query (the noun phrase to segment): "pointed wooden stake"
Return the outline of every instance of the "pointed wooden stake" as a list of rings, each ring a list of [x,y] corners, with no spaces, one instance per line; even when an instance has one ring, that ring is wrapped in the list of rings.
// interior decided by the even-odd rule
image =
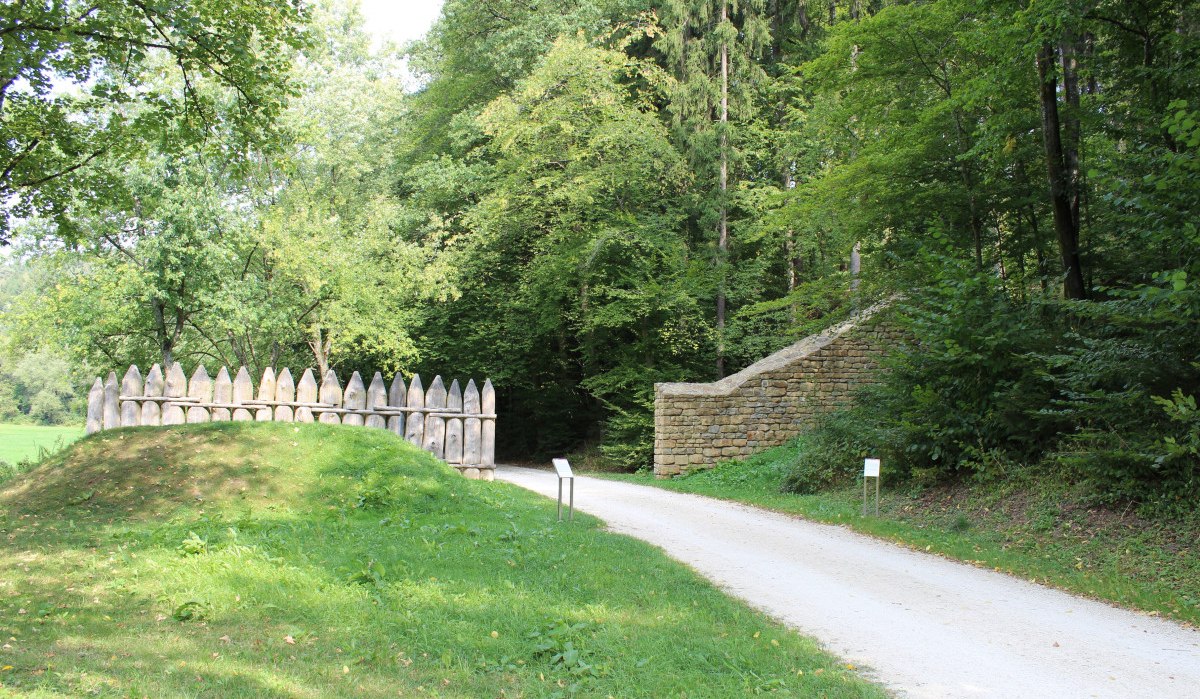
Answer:
[[[466,466],[478,466],[481,460],[482,422],[479,418],[469,417],[464,421],[464,450],[462,463]],[[477,415],[481,413],[481,397],[473,379],[468,382],[463,398],[463,412],[472,415]]]
[[[426,415],[424,440],[422,448],[441,460],[445,456],[445,418],[433,415]],[[442,378],[439,374],[433,381],[425,396],[426,407],[432,411],[438,410],[444,411],[446,407],[447,393]]]
[[[119,389],[115,370],[108,375],[104,385],[103,426],[105,430],[116,428],[121,426],[119,401]]]
[[[306,369],[296,389],[296,403],[316,403],[318,396],[318,389],[312,369]],[[297,407],[295,414],[295,422],[314,423],[314,416],[310,407]]]
[[[259,386],[258,397],[258,401],[274,401],[277,388],[276,386],[277,382],[275,373],[273,367],[267,367],[264,371],[262,379]],[[267,406],[258,407],[255,418],[257,422],[267,422],[272,421],[274,414],[273,408]]]
[[[395,375],[388,394],[388,407],[406,407],[407,403],[407,390],[405,383],[400,375]],[[405,415],[388,416],[388,429],[401,437],[405,436]]]
[[[279,374],[276,385],[275,400],[281,403],[295,401],[296,391],[292,375],[288,368],[284,368]],[[278,405],[274,411],[274,420],[280,422],[292,422],[294,418],[294,410],[292,406]]]
[[[359,372],[355,371],[348,382],[343,397],[343,407],[349,410],[365,410],[367,399],[366,389]],[[362,414],[345,413],[342,420],[342,424],[354,426],[364,426],[364,418]]]
[[[233,390],[232,403],[238,405],[243,404],[253,399],[253,387],[251,378],[246,368],[242,366],[238,371],[233,382]],[[254,418],[248,408],[234,408],[232,418],[234,422],[250,421]]]
[[[381,373],[376,371],[367,390],[366,407],[368,411],[387,406],[387,393]],[[384,416],[376,414],[369,414],[364,422],[367,427],[386,428],[388,422]]]
[[[228,404],[232,403],[233,395],[233,383],[226,367],[221,367],[214,382],[214,394],[213,403],[219,403]],[[232,417],[231,409],[227,408],[213,408],[211,412],[211,418],[214,422],[221,421],[230,421]]]
[[[159,364],[153,364],[147,375],[143,393],[144,397],[163,397],[165,386],[164,377]],[[141,425],[154,426],[161,425],[162,407],[158,401],[143,401],[141,408],[142,412],[141,419]]]
[[[419,447],[423,445],[425,423],[423,413],[419,412],[408,412],[405,438],[414,445]],[[409,385],[407,395],[407,404],[409,408],[423,409],[425,405],[425,392],[419,375],[414,374]]]
[[[99,431],[103,430],[104,402],[104,384],[98,376],[89,392],[86,425],[86,434],[90,435]]]
[[[480,464],[485,467],[494,466],[495,462],[495,433],[496,427],[495,418],[484,418],[482,426],[482,439],[481,443]],[[494,415],[496,410],[496,401],[495,390],[489,378],[484,385],[481,396],[481,409],[484,414]]]
[[[171,398],[185,397],[187,392],[186,377],[179,362],[175,362],[167,370],[164,392],[164,396]],[[162,413],[162,425],[177,425],[184,424],[186,420],[184,408],[179,404],[164,403]]]
[[[212,402],[214,391],[213,383],[204,365],[198,365],[189,383],[189,397],[197,399],[201,402]],[[187,409],[187,423],[203,423],[210,421],[210,414],[207,408],[192,406]]]
[[[454,465],[463,464],[463,436],[464,424],[462,418],[450,418],[446,420],[445,459],[449,464]],[[458,381],[454,379],[449,390],[447,400],[447,410],[451,412],[463,412],[463,401],[462,392]]]
[[[339,409],[342,405],[343,392],[335,372],[331,369],[326,372],[320,387],[320,402],[333,405]],[[339,424],[341,420],[338,413],[322,412],[318,422],[330,424]]]
[[[122,380],[120,392],[122,396],[141,396],[144,389],[143,381],[140,371],[136,365],[131,365]],[[128,400],[121,402],[121,426],[126,427],[141,425],[141,406],[139,401]]]

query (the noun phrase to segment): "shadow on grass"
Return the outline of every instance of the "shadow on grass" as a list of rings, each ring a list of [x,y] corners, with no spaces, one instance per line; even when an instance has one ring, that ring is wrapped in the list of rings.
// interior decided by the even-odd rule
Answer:
[[[802,696],[882,696],[804,640],[727,597],[643,543],[603,532],[598,521],[583,514],[573,526],[556,524],[553,503],[505,484],[469,482],[387,433],[315,426],[218,424],[163,430],[133,428],[93,437],[0,491],[0,569],[17,572],[0,583],[0,633],[12,647],[0,653],[0,685],[23,696],[210,696],[214,697],[429,696],[737,696],[783,688]]]

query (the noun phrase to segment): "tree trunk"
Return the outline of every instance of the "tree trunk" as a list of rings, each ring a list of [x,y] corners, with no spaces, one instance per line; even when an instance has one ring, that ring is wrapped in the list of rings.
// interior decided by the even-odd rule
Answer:
[[[320,376],[324,376],[327,372],[329,368],[329,358],[332,348],[332,338],[323,332],[319,325],[313,325],[310,339],[308,343],[310,348],[314,355],[318,370]]]
[[[1067,170],[1067,184],[1073,222],[1076,231],[1081,231],[1081,219],[1080,215],[1082,194],[1081,157],[1080,94],[1078,74],[1078,65],[1074,34],[1068,28],[1064,38],[1060,43],[1060,54],[1063,73],[1063,93],[1065,114],[1062,120],[1063,132],[1062,136],[1064,159]]]
[[[722,42],[720,54],[721,75],[720,136],[720,179],[719,186],[720,206],[718,240],[718,286],[716,303],[717,361],[717,379],[725,376],[725,345],[727,260],[729,243],[727,197],[728,189],[728,128],[729,46]],[[728,21],[728,4],[722,0],[721,7],[721,24]]]
[[[1070,299],[1084,299],[1086,295],[1078,246],[1079,235],[1077,219],[1073,217],[1069,183],[1069,174],[1064,156],[1057,98],[1057,80],[1054,74],[1055,50],[1050,43],[1044,41],[1037,54],[1037,67],[1039,76],[1042,126],[1048,180],[1054,223],[1065,273],[1064,280],[1064,296]]]
[[[851,278],[850,285],[854,310],[857,313],[860,307],[860,299],[859,290],[861,267],[861,262],[860,243],[856,242],[852,249],[850,259],[849,270]]]
[[[174,342],[166,326],[165,315],[165,310],[162,302],[157,300],[152,302],[156,333],[159,341],[161,362],[163,367],[168,368],[173,364],[173,350]]]
[[[161,362],[164,367],[170,367],[174,361],[173,351],[180,338],[187,319],[187,314],[181,309],[175,310],[174,327],[169,329],[165,316],[166,312],[165,304],[161,301],[156,300],[152,302],[155,325],[155,333],[159,342]]]
[[[797,290],[800,278],[803,272],[803,259],[799,252],[794,229],[790,228],[786,231],[785,246],[785,254],[787,269],[787,289],[789,297]],[[795,183],[792,173],[791,164],[784,172],[784,186],[786,192],[794,189]],[[790,305],[790,321],[793,325],[797,322],[799,310],[794,298]]]

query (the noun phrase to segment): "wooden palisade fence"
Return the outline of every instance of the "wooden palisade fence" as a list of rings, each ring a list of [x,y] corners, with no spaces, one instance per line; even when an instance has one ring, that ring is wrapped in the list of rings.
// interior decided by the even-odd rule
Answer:
[[[272,368],[266,368],[256,395],[248,370],[240,368],[233,380],[224,366],[213,380],[201,365],[188,381],[180,364],[175,362],[164,375],[156,363],[144,379],[137,366],[131,366],[119,383],[114,371],[103,381],[98,377],[89,394],[86,433],[121,427],[231,421],[318,422],[388,429],[450,464],[469,479],[494,479],[495,415],[495,391],[489,379],[480,391],[472,379],[463,390],[456,379],[447,389],[439,375],[426,390],[417,374],[408,385],[397,375],[388,387],[378,372],[367,387],[355,371],[344,389],[332,369],[326,373],[319,387],[310,368],[305,371],[297,384],[286,367],[277,376]]]

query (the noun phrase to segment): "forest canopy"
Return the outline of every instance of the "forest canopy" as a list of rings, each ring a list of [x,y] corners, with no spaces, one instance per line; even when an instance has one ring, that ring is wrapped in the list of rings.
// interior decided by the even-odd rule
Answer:
[[[502,448],[528,459],[599,443],[607,459],[628,468],[649,464],[654,382],[718,379],[887,295],[913,341],[892,356],[887,381],[822,432],[820,458],[849,463],[868,441],[912,477],[950,478],[1021,464],[1046,464],[1094,483],[1107,496],[1177,501],[1198,489],[1200,290],[1200,165],[1200,3],[1150,0],[830,0],[447,0],[431,33],[402,52],[373,48],[354,2],[110,1],[99,3],[9,3],[0,8],[0,159],[8,257],[0,289],[0,383],[32,352],[102,369],[155,362],[340,367],[492,377],[517,430],[500,433]],[[418,89],[405,90],[402,60],[420,76]],[[863,261],[853,284],[851,256]]]

